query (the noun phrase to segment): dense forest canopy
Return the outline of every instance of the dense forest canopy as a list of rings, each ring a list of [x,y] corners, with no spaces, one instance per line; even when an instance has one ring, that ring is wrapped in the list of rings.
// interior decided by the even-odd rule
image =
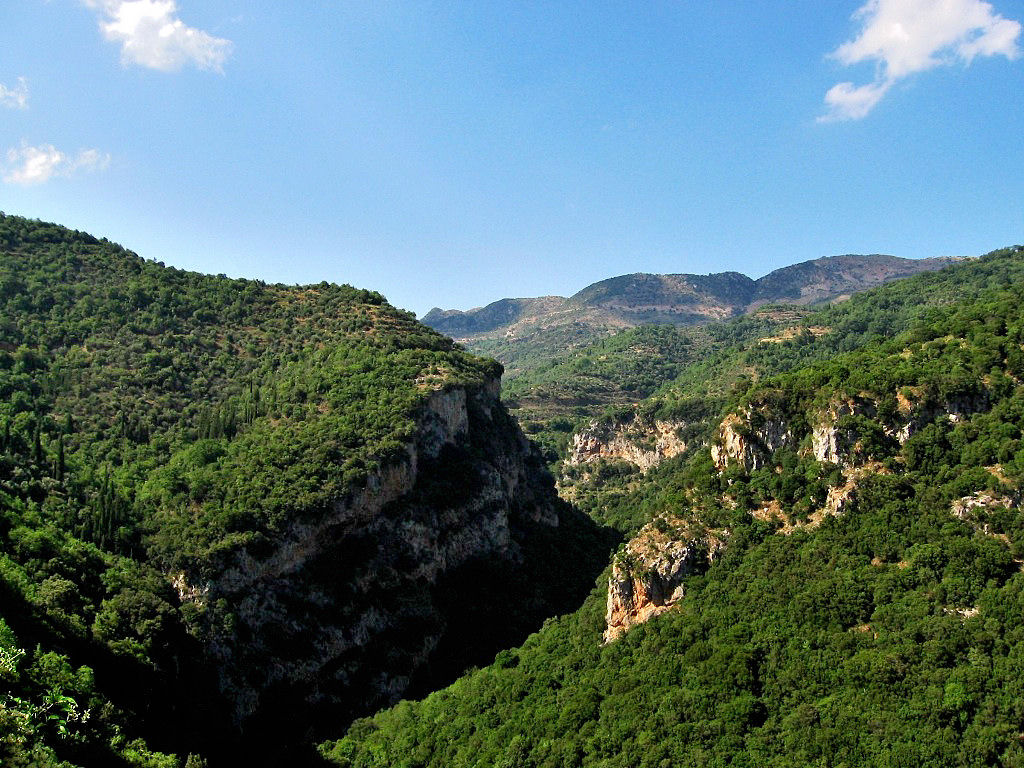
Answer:
[[[720,403],[713,424],[732,413],[747,451],[717,466],[711,448],[723,439],[711,429],[706,444],[645,474],[591,476],[590,512],[629,531],[669,513],[730,533],[723,558],[686,582],[686,596],[674,609],[606,645],[602,640],[607,585],[604,578],[578,612],[552,621],[526,643],[451,687],[356,723],[344,739],[324,745],[324,753],[341,766],[586,766],[1023,765],[1022,711],[1024,521],[1018,492],[1024,471],[1024,313],[1024,250],[1016,247],[949,270],[888,286],[803,320],[830,331],[765,342],[741,334],[746,321],[708,330],[713,336],[735,334],[735,345],[695,364],[707,372],[759,366],[717,393]],[[715,394],[698,368],[686,371],[659,396],[662,400]],[[825,461],[816,456],[824,424],[839,447]],[[829,498],[843,500],[830,515],[819,514]],[[756,453],[764,463],[741,460]]]
[[[516,414],[543,447],[565,497],[554,526],[517,525],[510,569],[475,561],[461,584],[445,584],[443,599],[492,649],[478,667],[445,686],[354,721],[342,709],[321,712],[334,729],[285,727],[282,710],[258,721],[263,741],[318,746],[321,763],[354,768],[452,766],[562,767],[1024,765],[1024,516],[1020,509],[1024,454],[1024,249],[1015,247],[889,284],[825,308],[770,306],[735,320],[697,328],[635,327],[523,374],[508,387]],[[491,391],[502,366],[469,353],[372,292],[338,285],[285,286],[184,272],[145,260],[108,241],[37,221],[0,214],[0,758],[5,766],[212,766],[238,764],[238,723],[218,692],[209,648],[236,635],[242,614],[225,598],[208,606],[196,594],[240,562],[261,562],[281,539],[349,500],[379,492],[384,470],[411,460],[425,410],[436,393]],[[553,483],[505,410],[487,402],[483,433],[419,459],[426,478],[415,503],[421,518],[404,520],[397,501],[381,507],[412,551],[424,526],[481,480],[480,463],[501,446],[529,457],[530,482],[504,464],[470,523],[497,517],[499,493],[523,484],[525,505],[545,503]],[[608,642],[609,577],[652,578],[630,537],[648,530],[669,536],[680,519],[690,531],[714,531],[722,548],[684,577],[676,605]],[[590,422],[647,424],[657,420],[674,423],[687,448],[644,471],[620,461],[572,465],[564,459],[572,434]],[[367,591],[371,577],[344,559],[308,566],[338,585],[305,603],[286,592],[279,629],[303,611],[350,616],[334,596]],[[395,604],[424,626],[437,623],[426,578],[393,587]],[[381,665],[406,663],[406,636],[375,648]],[[256,638],[286,652],[294,637]],[[492,628],[510,614],[518,636]],[[436,418],[457,422],[452,399]],[[531,579],[562,595],[551,603]],[[341,552],[375,546],[370,537]]]
[[[187,572],[196,577],[215,572],[232,552],[260,549],[289,522],[313,514],[364,484],[371,471],[403,454],[414,430],[414,417],[431,392],[451,386],[477,386],[500,375],[500,365],[468,355],[373,292],[338,285],[286,286],[200,275],[146,261],[112,243],[42,222],[4,215],[0,219],[0,543],[0,642],[3,652],[0,736],[6,763],[44,765],[63,760],[168,765],[141,737],[147,733],[187,756],[190,740],[175,745],[166,734],[180,725],[180,714],[163,712],[151,699],[160,685],[184,688],[197,682],[172,677],[182,658],[194,653],[195,606],[178,597],[166,575]],[[121,690],[134,673],[147,683],[136,693]],[[202,713],[204,692],[196,689],[197,712]]]

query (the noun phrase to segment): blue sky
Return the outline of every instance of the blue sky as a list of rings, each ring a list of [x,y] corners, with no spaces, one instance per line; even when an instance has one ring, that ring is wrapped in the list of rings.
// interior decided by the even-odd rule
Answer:
[[[114,240],[142,255],[177,267],[288,283],[345,282],[383,292],[396,305],[422,314],[433,306],[467,309],[507,296],[568,295],[595,281],[623,273],[740,271],[756,277],[781,266],[826,255],[881,252],[908,257],[975,254],[1024,241],[1024,0],[945,0],[650,2],[319,0],[4,0],[0,7],[0,211],[58,222]]]

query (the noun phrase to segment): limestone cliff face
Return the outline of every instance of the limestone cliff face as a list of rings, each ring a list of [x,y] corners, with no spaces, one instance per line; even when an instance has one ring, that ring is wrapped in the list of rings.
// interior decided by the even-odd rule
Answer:
[[[865,440],[865,431],[879,443],[888,440],[900,447],[923,426],[941,417],[955,423],[989,407],[988,398],[983,394],[950,398],[940,402],[907,388],[892,397],[895,407],[883,418],[883,398],[867,393],[837,398],[818,413],[803,414],[801,418],[767,402],[753,402],[741,413],[729,414],[720,425],[711,449],[713,461],[720,472],[736,464],[747,473],[770,465],[773,453],[783,448],[801,448],[819,461],[836,464],[845,469],[861,466],[873,458],[871,451],[878,448]],[[801,429],[809,433],[809,443],[804,441]]]
[[[767,404],[752,404],[741,414],[731,414],[724,419],[719,428],[717,436],[712,445],[712,458],[719,471],[723,471],[731,465],[738,464],[747,472],[754,471],[768,465],[774,452],[783,448],[796,446],[794,435],[784,415],[774,410]]]
[[[896,395],[901,422],[892,433],[903,444],[924,425],[938,418],[945,418],[955,424],[961,422],[972,414],[988,410],[991,406],[988,394],[982,391],[972,395],[953,396],[941,401],[929,397],[918,388],[907,387]]]
[[[862,480],[871,474],[887,474],[891,472],[883,460],[899,456],[900,448],[925,425],[942,418],[955,423],[989,407],[989,399],[983,391],[973,396],[952,397],[942,400],[912,388],[905,388],[894,395],[884,397],[868,393],[838,397],[819,411],[803,414],[791,413],[767,400],[753,402],[741,412],[728,415],[720,425],[712,447],[712,456],[719,473],[735,466],[746,473],[775,465],[774,453],[782,448],[791,448],[820,462],[834,464],[842,470],[840,481],[829,488],[827,495],[805,519],[794,521],[785,514],[777,500],[768,500],[751,513],[757,518],[780,521],[779,533],[786,534],[800,528],[815,527],[827,518],[841,516],[855,499]],[[965,498],[955,510],[972,508],[980,503]]]
[[[687,451],[688,444],[680,437],[680,431],[688,425],[684,422],[676,421],[650,420],[635,416],[625,421],[605,422],[592,421],[586,428],[573,435],[567,462],[570,466],[586,464],[602,459],[625,461],[634,464],[644,473],[664,460]]]
[[[873,418],[878,414],[876,404],[868,398],[859,397],[842,399],[829,405],[814,421],[811,430],[811,452],[815,459],[822,462],[829,462],[845,467],[852,466],[855,462],[855,457],[858,452],[856,432],[841,427],[842,418],[861,415]]]
[[[643,528],[614,559],[607,594],[605,644],[621,636],[630,628],[665,612],[685,595],[685,576],[704,569],[717,558],[724,545],[725,532],[705,530],[694,524],[675,517],[660,517]]]
[[[451,610],[439,604],[441,593],[452,594],[461,570],[482,561],[516,567],[524,529],[557,526],[559,519],[551,481],[535,452],[498,400],[498,381],[476,388],[445,388],[432,392],[417,416],[417,434],[400,459],[374,472],[363,489],[352,492],[316,518],[293,522],[271,543],[238,551],[215,578],[199,585],[177,576],[178,593],[204,610],[203,640],[220,674],[220,687],[233,703],[236,722],[251,729],[283,707],[332,705],[335,719],[394,703],[430,662],[452,619]]]

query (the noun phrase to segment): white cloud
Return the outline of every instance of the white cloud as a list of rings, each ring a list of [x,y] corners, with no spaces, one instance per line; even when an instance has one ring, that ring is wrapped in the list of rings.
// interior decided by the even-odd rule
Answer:
[[[21,147],[9,149],[7,153],[7,166],[2,178],[5,183],[29,186],[45,182],[52,177],[70,177],[79,173],[105,169],[109,164],[111,156],[93,149],[81,151],[73,157],[67,155],[50,144],[31,146],[23,143]]]
[[[977,56],[1002,55],[1014,60],[1020,53],[1017,43],[1022,29],[1021,24],[994,13],[992,5],[982,0],[870,0],[853,15],[863,24],[859,36],[839,47],[831,56],[846,66],[872,61],[877,66],[873,83],[857,86],[850,82],[839,83],[828,91],[825,98],[829,111],[819,121],[860,119],[866,116],[896,82],[911,75],[944,65],[960,62],[967,65]]]
[[[120,43],[122,63],[138,65],[162,71],[177,71],[190,64],[200,69],[222,72],[224,63],[231,52],[232,44],[229,40],[214,37],[204,31],[188,26],[177,17],[178,9],[175,0],[82,0],[100,15],[100,27],[107,40]]]
[[[27,106],[27,102],[29,94],[27,80],[23,77],[19,77],[17,86],[11,90],[4,85],[0,83],[0,105],[10,108],[25,109]]]
[[[826,93],[825,100],[830,109],[829,115],[841,115],[846,119],[860,119],[866,116],[877,104],[888,90],[891,85],[891,81],[884,81],[867,84],[859,87],[850,82],[844,82],[836,84]]]

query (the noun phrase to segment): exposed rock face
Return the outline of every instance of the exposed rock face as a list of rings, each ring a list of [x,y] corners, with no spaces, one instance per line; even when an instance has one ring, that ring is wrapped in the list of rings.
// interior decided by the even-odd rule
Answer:
[[[845,399],[831,404],[819,418],[811,430],[811,452],[816,460],[837,464],[843,467],[852,466],[858,453],[858,436],[853,430],[840,428],[841,418],[862,415],[873,419],[877,413],[876,403],[867,398],[859,397]]]
[[[1016,491],[1005,493],[985,491],[979,491],[956,500],[952,504],[951,511],[954,516],[964,521],[976,531],[984,535],[999,538],[1009,543],[1009,539],[1005,534],[995,533],[999,528],[993,528],[992,519],[993,514],[1003,510],[1018,509],[1021,502],[1020,492]]]
[[[661,517],[645,526],[639,533],[613,561],[607,596],[605,643],[612,642],[633,626],[645,622],[669,609],[685,595],[685,576],[702,570],[717,558],[723,546],[724,531],[705,531],[681,519]]]
[[[681,454],[687,450],[687,443],[679,437],[680,430],[687,426],[684,422],[655,420],[649,421],[634,416],[630,421],[607,423],[593,421],[587,428],[573,435],[567,463],[571,465],[587,464],[601,459],[626,461],[635,465],[644,472],[659,464],[662,460]]]
[[[285,707],[333,705],[333,720],[394,703],[430,662],[434,650],[444,639],[452,616],[437,602],[463,569],[481,562],[517,567],[523,530],[559,525],[552,481],[532,448],[498,400],[498,381],[474,389],[450,388],[433,391],[418,417],[417,439],[406,446],[404,458],[374,471],[363,489],[340,499],[320,517],[293,521],[277,540],[237,551],[215,578],[198,586],[179,576],[174,584],[184,600],[192,600],[205,611],[204,641],[221,674],[221,688],[234,702],[235,721],[247,728],[258,728],[262,718],[302,715]]]
[[[783,415],[766,405],[756,406],[748,407],[743,415],[731,414],[725,418],[719,428],[717,438],[712,445],[712,458],[719,471],[724,471],[731,465],[738,464],[747,472],[754,471],[768,465],[774,452],[781,449],[795,446],[794,435]]]
[[[1005,489],[1001,491],[979,491],[956,500],[952,503],[951,511],[954,516],[968,524],[977,533],[997,540],[1012,549],[1015,543],[1004,530],[1005,521],[999,521],[1005,514],[1006,510],[1019,510],[1021,503],[1021,492],[1016,489]],[[1001,470],[998,466],[990,469],[997,478],[1001,479]],[[1024,560],[1013,558],[1020,570],[1024,572]]]
[[[916,388],[908,388],[903,392],[897,393],[898,411],[904,421],[892,432],[901,445],[923,426],[940,417],[945,417],[952,423],[958,423],[975,413],[986,411],[990,406],[989,398],[986,392],[951,397],[943,402],[938,402],[926,396]]]
[[[866,478],[873,475],[887,475],[892,473],[884,464],[878,462],[868,462],[863,465],[855,468],[848,468],[843,475],[843,483],[829,489],[824,507],[812,516],[812,522],[819,524],[825,517],[838,517],[843,515],[855,500],[859,485]]]
[[[857,486],[858,477],[848,477],[843,485],[833,487],[829,488],[827,495],[825,504],[822,511],[822,517],[838,517],[844,514],[853,499]]]
[[[951,398],[940,403],[911,391],[897,393],[893,413],[886,422],[880,418],[881,397],[866,393],[845,397],[831,403],[819,414],[810,416],[810,453],[818,461],[836,464],[846,470],[874,459],[862,438],[866,423],[874,423],[869,429],[877,432],[877,438],[902,445],[923,426],[941,417],[956,423],[989,407],[989,400],[985,393]],[[796,419],[769,403],[752,403],[742,414],[730,414],[722,422],[712,446],[712,457],[719,472],[737,464],[747,473],[770,465],[772,453],[782,448],[795,448],[802,440],[791,425]]]
[[[452,444],[465,436],[469,425],[467,402],[467,395],[464,388],[448,390],[443,389],[432,392],[426,408],[419,421],[419,435],[418,444],[425,455],[436,457],[445,445]]]
[[[984,491],[979,491],[971,495],[963,497],[953,502],[951,511],[953,515],[963,520],[975,520],[989,511],[1000,509],[1016,509],[1021,502],[1018,494],[1007,495]]]
[[[842,515],[855,498],[858,486],[865,476],[890,472],[881,460],[898,454],[899,448],[924,426],[941,418],[956,423],[991,406],[986,391],[941,400],[905,387],[885,404],[882,397],[864,392],[834,400],[822,412],[799,418],[768,401],[754,402],[741,413],[729,414],[720,425],[711,449],[713,460],[719,473],[738,466],[745,474],[773,465],[775,452],[782,448],[796,448],[820,462],[834,464],[842,469],[842,483],[830,488],[822,506],[810,514],[806,522],[792,523],[774,500],[754,512],[755,517],[784,522],[779,532],[785,534],[802,527],[816,527],[826,518]],[[984,495],[979,499],[969,497],[956,503],[953,512],[960,518],[970,517],[969,510],[982,508],[991,501]]]

